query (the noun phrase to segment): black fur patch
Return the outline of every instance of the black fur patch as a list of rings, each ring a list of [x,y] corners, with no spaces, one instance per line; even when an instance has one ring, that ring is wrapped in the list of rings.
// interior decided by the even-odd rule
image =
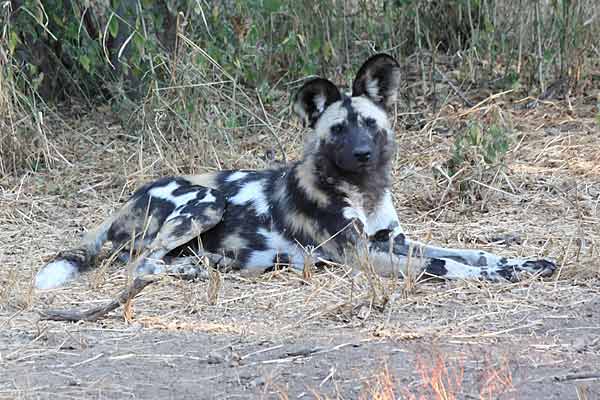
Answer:
[[[435,276],[442,277],[446,275],[448,271],[446,267],[445,268],[446,263],[444,260],[440,259],[431,259],[427,266],[426,265],[425,272],[428,274]]]
[[[371,241],[382,242],[386,241],[385,242],[389,241],[390,237],[390,236],[393,232],[393,230],[391,229],[381,229],[369,238]],[[402,240],[404,240],[403,234],[402,236]]]
[[[80,272],[90,267],[93,260],[91,260],[89,255],[86,250],[82,248],[83,249],[78,249],[63,251],[56,256],[54,260],[65,260],[72,264]]]
[[[293,101],[295,108],[299,108],[305,115],[306,121],[311,128],[314,128],[316,122],[326,107],[342,98],[342,96],[335,84],[323,78],[315,78],[305,83],[297,93]],[[321,109],[318,108],[318,102],[320,96],[324,102]]]
[[[353,83],[352,90],[352,96],[363,96],[371,98],[377,105],[385,109],[389,109],[393,103],[399,86],[400,74],[400,66],[394,58],[385,54],[378,54],[368,59],[361,67]],[[370,86],[376,86],[378,93],[373,97],[373,93],[369,93]]]
[[[356,124],[358,119],[358,115],[357,113],[352,106],[352,102],[350,97],[346,97],[345,95],[342,104],[342,106],[347,112],[345,124]]]
[[[509,266],[504,266],[506,267],[501,268],[496,271],[501,277],[511,282],[516,280],[517,272],[519,272],[513,268],[515,267]]]

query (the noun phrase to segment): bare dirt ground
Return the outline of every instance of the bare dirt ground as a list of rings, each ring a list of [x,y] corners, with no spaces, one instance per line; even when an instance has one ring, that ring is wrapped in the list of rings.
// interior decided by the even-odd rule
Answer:
[[[70,323],[41,321],[37,312],[49,308],[91,307],[107,301],[126,285],[127,271],[120,262],[104,263],[68,287],[45,291],[32,290],[32,277],[48,257],[76,243],[80,234],[117,208],[138,184],[169,171],[165,156],[148,143],[126,134],[107,113],[72,115],[66,118],[69,129],[57,130],[48,144],[57,156],[53,167],[0,181],[0,398],[71,398],[326,399],[600,399],[600,264],[600,131],[590,105],[580,104],[571,111],[562,103],[546,103],[533,110],[508,109],[516,134],[503,171],[492,183],[481,182],[478,198],[468,204],[455,188],[434,175],[431,168],[449,158],[456,121],[467,117],[466,109],[447,107],[423,130],[397,129],[399,148],[394,183],[395,202],[405,229],[416,237],[439,244],[482,248],[506,255],[547,256],[557,260],[560,270],[545,282],[534,277],[519,283],[441,282],[406,283],[402,281],[370,279],[366,274],[352,275],[342,270],[317,271],[309,278],[285,270],[250,278],[234,273],[221,275],[220,280],[188,282],[167,276],[144,290],[132,303],[127,316],[120,309],[99,322]],[[213,162],[223,168],[260,166],[268,138],[252,142],[241,140],[241,147]],[[290,159],[299,154],[301,139],[293,135],[284,141]]]

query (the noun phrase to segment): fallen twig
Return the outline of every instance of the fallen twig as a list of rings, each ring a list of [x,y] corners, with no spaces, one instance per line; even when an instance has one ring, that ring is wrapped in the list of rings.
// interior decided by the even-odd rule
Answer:
[[[452,82],[440,69],[436,67],[436,71],[440,74],[444,82],[448,84],[453,91],[462,99],[466,106],[471,107],[472,107],[476,104],[472,102],[472,101],[468,99],[464,93],[455,85]]]
[[[136,296],[147,286],[159,280],[159,276],[144,276],[135,278],[130,285],[120,292],[116,299],[104,305],[92,308],[86,311],[74,310],[47,310],[39,312],[42,320],[67,321],[96,321],[104,317],[105,315],[131,300]]]
[[[600,373],[582,373],[578,374],[570,374],[562,376],[557,376],[553,377],[553,380],[560,382],[568,381],[587,380],[596,380],[600,379]]]

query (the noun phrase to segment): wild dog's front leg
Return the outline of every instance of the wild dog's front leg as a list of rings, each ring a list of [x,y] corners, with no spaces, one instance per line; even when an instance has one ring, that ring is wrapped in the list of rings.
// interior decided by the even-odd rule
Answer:
[[[480,278],[492,280],[506,279],[512,281],[519,280],[521,273],[525,272],[546,277],[552,275],[556,267],[551,261],[543,260],[510,259],[479,250],[463,249],[451,249],[432,246],[408,239],[402,233],[390,239],[389,232],[381,231],[371,239],[371,245],[374,249],[387,250],[389,254],[392,247],[391,253],[400,258],[407,257],[426,260],[424,271],[431,275],[449,278]]]
[[[366,219],[365,233],[369,235],[369,252],[372,259],[377,259],[379,267],[383,273],[390,273],[403,271],[411,262],[417,272],[424,272],[428,274],[448,278],[480,278],[493,280],[506,279],[512,281],[518,280],[522,271],[543,276],[550,276],[556,268],[555,264],[547,260],[508,259],[484,251],[463,249],[451,249],[427,245],[417,241],[406,238],[400,226],[398,217],[393,205],[391,193],[387,190],[375,210]]]
[[[411,254],[404,252],[405,246],[403,235],[399,235],[392,239],[376,240],[369,241],[369,259],[376,269],[379,274],[385,276],[403,276],[410,274],[419,277],[429,277],[433,276],[448,279],[467,279],[480,278],[494,280],[498,280],[502,277],[492,272],[486,267],[478,267],[459,262],[453,259],[430,257],[425,257],[414,252]]]
[[[498,276],[511,281],[518,281],[523,272],[539,275],[543,277],[552,276],[557,266],[551,261],[543,259],[532,260],[502,257],[488,252],[472,249],[459,249],[445,248],[428,245],[402,237],[397,240],[402,253],[407,252],[409,248],[412,248],[416,254],[421,254],[426,257],[450,259],[465,264],[473,266],[480,267],[485,278],[491,277],[493,280]]]

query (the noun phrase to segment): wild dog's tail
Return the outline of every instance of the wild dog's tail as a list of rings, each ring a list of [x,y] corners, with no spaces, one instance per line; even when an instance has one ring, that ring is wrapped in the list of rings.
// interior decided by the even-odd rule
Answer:
[[[60,252],[37,273],[35,280],[35,287],[41,289],[46,289],[58,287],[75,278],[83,271],[91,267],[94,263],[95,259],[103,245],[106,241],[108,232],[112,223],[112,219],[110,218],[99,226],[85,234],[84,238],[78,246],[73,249]]]

